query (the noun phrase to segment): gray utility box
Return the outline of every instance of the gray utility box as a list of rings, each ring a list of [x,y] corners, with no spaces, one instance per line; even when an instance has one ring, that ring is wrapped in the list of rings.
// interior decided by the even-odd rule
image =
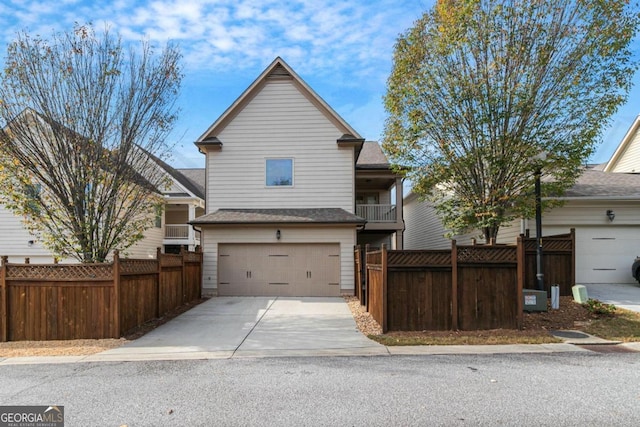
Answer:
[[[523,310],[531,312],[535,311],[542,312],[547,312],[547,292],[543,291],[527,289],[523,289],[523,297],[524,299]]]

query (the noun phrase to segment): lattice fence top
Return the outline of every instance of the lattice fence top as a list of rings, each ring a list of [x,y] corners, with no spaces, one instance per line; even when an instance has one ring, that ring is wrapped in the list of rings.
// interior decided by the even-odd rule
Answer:
[[[170,255],[166,254],[161,256],[161,266],[182,266],[183,259],[182,255]]]
[[[120,269],[121,273],[144,274],[157,273],[158,267],[157,260],[153,259],[148,260],[138,259],[121,259],[120,262]]]
[[[424,266],[435,266],[433,265],[451,266],[451,250],[447,250],[443,251],[388,251],[387,265],[398,265],[411,267]]]
[[[113,269],[112,264],[83,264],[63,265],[59,264],[47,265],[30,264],[18,265],[11,265],[7,265],[6,274],[6,279],[36,279],[56,281],[85,280],[111,280],[113,276]]]
[[[572,240],[567,239],[547,238],[542,239],[543,246],[543,250],[550,251],[566,251],[570,252],[572,249]],[[534,239],[525,239],[524,241],[525,249],[528,251],[535,251],[537,247],[537,241]]]
[[[200,262],[202,257],[202,253],[194,252],[188,252],[184,254],[185,260],[185,262]]]
[[[457,249],[457,263],[499,263],[504,262],[509,263],[513,263],[517,262],[517,246],[459,246]]]

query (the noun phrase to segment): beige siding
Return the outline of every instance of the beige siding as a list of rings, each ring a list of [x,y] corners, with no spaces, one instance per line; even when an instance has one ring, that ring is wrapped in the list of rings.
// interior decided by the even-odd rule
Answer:
[[[124,252],[124,255],[129,258],[147,259],[152,258],[156,258],[157,250],[158,247],[163,248],[164,228],[160,228],[152,227],[145,232],[145,237]]]
[[[220,208],[292,208],[333,207],[342,208],[349,212],[354,210],[353,148],[338,148],[336,141],[342,134],[308,99],[301,94],[291,81],[270,81],[227,126],[217,137],[224,143],[222,150],[208,154],[208,187],[207,211],[212,212]],[[266,158],[292,158],[294,162],[294,187],[265,187],[265,162]]]
[[[520,234],[524,234],[523,224],[531,224],[534,228],[533,233],[530,235],[535,235],[535,223],[530,221],[515,220],[508,224],[504,225],[499,229],[497,239],[497,243],[504,244],[517,244],[517,239]]]
[[[203,250],[204,254],[203,277],[203,292],[208,293],[216,292],[218,279],[217,277],[218,243],[340,243],[340,259],[341,263],[340,288],[342,292],[352,292],[354,288],[354,269],[353,250],[356,240],[356,232],[354,228],[342,227],[321,227],[311,228],[276,226],[254,227],[203,228]],[[276,229],[281,229],[281,240],[276,239]]]
[[[405,223],[404,242],[404,249],[446,249],[451,247],[451,240],[444,235],[448,232],[443,226],[441,219],[438,217],[432,203],[427,201],[420,201],[412,195],[404,199],[404,219]],[[454,236],[458,244],[465,245],[470,244],[472,238],[477,237],[479,233],[469,233],[469,234]]]
[[[636,132],[633,136],[627,148],[621,155],[610,172],[640,172],[640,132]]]
[[[24,262],[24,258],[28,257],[32,263],[49,263],[53,262],[53,257],[49,251],[42,247],[37,238],[32,235],[24,228],[20,217],[16,216],[10,211],[0,204],[0,256],[9,256],[9,262]],[[33,245],[29,246],[29,241],[34,241]]]

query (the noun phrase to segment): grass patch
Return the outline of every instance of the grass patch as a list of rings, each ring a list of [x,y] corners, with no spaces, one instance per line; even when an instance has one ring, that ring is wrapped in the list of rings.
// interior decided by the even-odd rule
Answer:
[[[616,307],[615,314],[608,316],[602,316],[590,322],[582,328],[585,332],[606,339],[627,342],[636,342],[640,341],[640,313],[631,311]]]
[[[513,331],[501,330],[499,331],[462,331],[442,333],[438,332],[405,333],[396,333],[392,332],[384,335],[369,335],[369,338],[377,342],[386,346],[404,346],[427,345],[494,345],[517,344],[535,344],[558,343],[563,341],[550,335],[546,332],[520,331]]]

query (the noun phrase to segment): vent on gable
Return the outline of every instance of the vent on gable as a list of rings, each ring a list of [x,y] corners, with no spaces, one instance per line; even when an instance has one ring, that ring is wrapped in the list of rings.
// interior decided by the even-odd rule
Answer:
[[[273,78],[291,77],[290,73],[281,65],[279,64],[270,72],[268,77]]]

